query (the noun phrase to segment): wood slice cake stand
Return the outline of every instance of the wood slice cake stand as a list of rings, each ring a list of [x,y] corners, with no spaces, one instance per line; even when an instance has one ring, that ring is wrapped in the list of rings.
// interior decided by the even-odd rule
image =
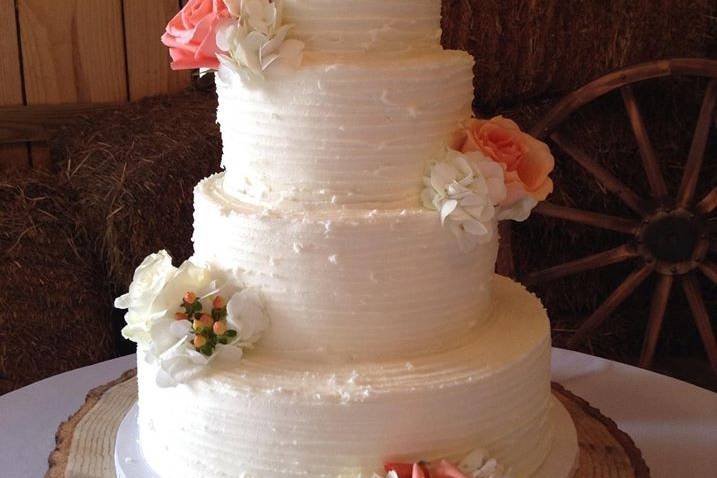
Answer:
[[[136,370],[130,370],[114,381],[90,391],[83,406],[65,422],[61,424],[56,434],[56,448],[49,457],[49,469],[45,478],[115,478],[114,454],[115,440],[120,424],[137,399]],[[649,471],[639,450],[630,437],[618,429],[617,425],[583,400],[557,384],[553,384],[553,394],[565,407],[572,417],[577,431],[580,450],[579,466],[573,478],[649,478]]]

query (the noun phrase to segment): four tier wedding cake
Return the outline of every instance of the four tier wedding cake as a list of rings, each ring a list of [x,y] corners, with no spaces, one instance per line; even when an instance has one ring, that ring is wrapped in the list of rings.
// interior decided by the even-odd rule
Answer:
[[[195,256],[176,268],[165,251],[149,256],[137,270],[129,292],[115,302],[128,310],[124,335],[138,343],[139,417],[140,443],[145,458],[161,477],[471,477],[536,477],[555,440],[551,415],[549,322],[540,302],[520,285],[493,274],[498,247],[497,221],[526,219],[531,209],[551,192],[553,160],[547,147],[501,116],[489,120],[471,119],[473,60],[469,54],[440,47],[440,0],[192,0],[170,23],[162,40],[170,49],[174,67],[215,69],[225,171],[203,180],[195,189]]]

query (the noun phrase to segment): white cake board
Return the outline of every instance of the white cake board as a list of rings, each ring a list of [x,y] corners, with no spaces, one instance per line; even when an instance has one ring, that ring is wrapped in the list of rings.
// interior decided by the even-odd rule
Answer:
[[[541,467],[531,478],[545,478],[568,477],[572,475],[577,465],[578,453],[577,433],[572,418],[566,409],[554,396],[549,419],[553,422],[553,441],[550,453]],[[117,478],[160,478],[152,469],[144,458],[139,445],[137,420],[138,408],[136,402],[125,416],[117,432],[114,458]]]
[[[117,478],[161,478],[152,469],[144,458],[139,444],[138,421],[138,406],[136,402],[126,414],[117,431],[114,459]]]
[[[570,414],[560,401],[553,396],[550,414],[550,419],[553,424],[553,431],[551,451],[542,465],[531,478],[544,478],[567,477],[573,476],[579,464],[579,447],[576,427]]]

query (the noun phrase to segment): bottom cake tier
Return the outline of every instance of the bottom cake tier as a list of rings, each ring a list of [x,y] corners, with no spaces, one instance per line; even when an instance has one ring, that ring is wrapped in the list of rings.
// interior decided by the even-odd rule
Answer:
[[[138,361],[140,443],[144,456],[161,477],[247,477],[276,478],[288,476],[366,478],[382,472],[385,461],[409,462],[444,458],[457,461],[476,448],[485,449],[502,464],[513,469],[513,477],[531,477],[544,461],[551,447],[550,335],[548,319],[540,301],[518,284],[496,276],[492,317],[483,325],[474,342],[446,352],[400,361],[348,363],[301,362],[259,351],[249,351],[240,363],[220,355],[204,376],[169,389],[155,385],[153,366],[145,362],[140,354]]]

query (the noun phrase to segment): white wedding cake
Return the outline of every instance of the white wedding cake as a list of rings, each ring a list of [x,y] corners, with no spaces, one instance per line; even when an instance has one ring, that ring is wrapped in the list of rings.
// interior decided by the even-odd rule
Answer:
[[[171,21],[163,40],[171,48],[174,68],[216,68],[224,171],[202,181],[195,190],[194,256],[176,269],[165,252],[152,255],[138,269],[129,293],[115,302],[128,310],[125,336],[138,342],[139,418],[140,444],[145,457],[160,477],[448,477],[536,477],[555,441],[551,411],[549,320],[539,300],[513,281],[494,275],[498,246],[497,221],[505,219],[525,220],[533,206],[550,192],[553,160],[546,146],[524,134],[508,119],[471,120],[473,60],[468,53],[440,48],[440,0],[193,0]]]

